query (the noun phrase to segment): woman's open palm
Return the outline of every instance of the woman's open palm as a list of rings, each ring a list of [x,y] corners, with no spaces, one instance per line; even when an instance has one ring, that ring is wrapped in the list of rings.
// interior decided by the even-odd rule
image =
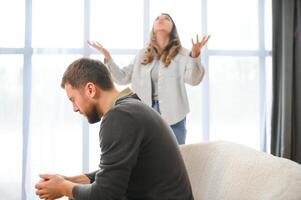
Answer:
[[[95,41],[89,41],[88,39],[87,43],[88,41],[88,44],[97,50],[101,53],[103,54],[105,59],[108,60],[111,58],[109,51],[102,46],[99,42]]]
[[[210,35],[203,36],[201,41],[200,42],[197,34],[196,38],[196,42],[192,41],[194,40],[192,39],[191,38],[192,42],[191,57],[195,58],[199,56],[200,53],[203,46],[205,46],[208,41],[210,37]]]

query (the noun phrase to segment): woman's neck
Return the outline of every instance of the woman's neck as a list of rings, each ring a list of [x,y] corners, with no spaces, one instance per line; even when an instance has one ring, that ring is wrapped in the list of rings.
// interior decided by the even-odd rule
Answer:
[[[169,35],[164,32],[165,33],[161,32],[157,32],[156,35],[156,40],[158,45],[160,49],[160,51],[161,53],[168,44],[169,42]]]

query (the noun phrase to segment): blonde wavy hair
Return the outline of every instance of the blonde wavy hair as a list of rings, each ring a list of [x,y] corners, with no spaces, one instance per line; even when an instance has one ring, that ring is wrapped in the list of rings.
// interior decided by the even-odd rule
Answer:
[[[155,56],[159,61],[160,57],[162,62],[167,68],[171,62],[172,58],[173,58],[179,53],[182,48],[180,40],[178,34],[176,26],[173,20],[170,16],[169,14],[163,13],[160,15],[165,15],[169,17],[171,20],[173,26],[171,31],[169,35],[169,42],[162,52],[160,52],[159,47],[157,43],[156,37],[153,27],[150,34],[150,39],[143,57],[141,64],[145,65],[150,63],[154,60]]]

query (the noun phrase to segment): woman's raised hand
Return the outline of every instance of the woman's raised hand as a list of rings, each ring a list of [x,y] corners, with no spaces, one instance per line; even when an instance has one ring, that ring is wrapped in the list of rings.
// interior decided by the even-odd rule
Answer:
[[[108,60],[111,58],[109,51],[102,46],[99,42],[95,41],[89,41],[88,39],[87,43],[88,41],[88,44],[97,50],[101,53],[103,54],[105,59]]]
[[[192,42],[191,57],[195,58],[199,56],[201,51],[202,47],[205,46],[208,41],[210,37],[210,35],[203,36],[201,41],[200,42],[197,34],[196,38],[196,42],[194,42],[193,37],[191,40]]]

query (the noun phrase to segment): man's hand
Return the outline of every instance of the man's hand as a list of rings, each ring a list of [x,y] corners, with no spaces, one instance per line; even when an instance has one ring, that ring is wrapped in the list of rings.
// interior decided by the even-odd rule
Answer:
[[[70,181],[65,180],[64,177],[57,175],[45,174],[40,176],[42,179],[35,186],[36,190],[36,194],[38,195],[40,199],[44,199],[49,200],[60,198],[64,196],[67,196],[72,198],[72,189],[75,184],[70,182]]]

